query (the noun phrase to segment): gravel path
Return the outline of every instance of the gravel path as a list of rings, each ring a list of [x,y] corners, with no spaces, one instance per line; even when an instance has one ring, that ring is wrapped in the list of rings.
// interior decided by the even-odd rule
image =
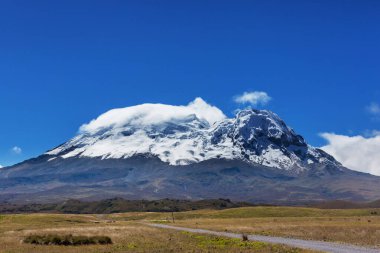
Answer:
[[[256,241],[265,242],[269,243],[282,244],[294,247],[315,250],[324,252],[341,253],[380,253],[380,249],[369,248],[354,246],[354,245],[334,243],[330,242],[305,240],[277,237],[268,236],[252,235],[248,235],[248,239],[252,241]],[[168,229],[172,229],[196,233],[208,234],[233,238],[242,238],[242,234],[234,233],[211,231],[213,230],[197,229],[189,228],[173,226],[161,224],[148,224],[149,226]]]

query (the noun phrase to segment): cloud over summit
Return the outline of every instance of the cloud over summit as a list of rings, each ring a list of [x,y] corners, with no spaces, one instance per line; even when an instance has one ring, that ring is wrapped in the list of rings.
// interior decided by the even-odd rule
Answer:
[[[252,92],[244,92],[243,94],[235,96],[234,99],[235,102],[239,104],[249,104],[255,106],[260,105],[264,105],[268,103],[272,98],[265,92],[261,91],[254,91]]]
[[[218,108],[209,104],[199,97],[187,105],[178,105],[180,106],[161,104],[144,104],[111,110],[101,115],[87,124],[81,126],[80,131],[83,132],[93,133],[108,127],[120,127],[127,124],[131,125],[142,126],[154,125],[172,121],[179,121],[184,120],[190,116],[194,115],[200,119],[206,121],[211,125],[216,122],[226,118],[223,112]]]

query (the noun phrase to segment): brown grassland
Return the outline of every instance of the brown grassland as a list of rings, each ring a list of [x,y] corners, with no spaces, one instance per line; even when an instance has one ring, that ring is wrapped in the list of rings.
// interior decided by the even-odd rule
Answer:
[[[174,225],[186,227],[208,229],[218,231],[237,232],[241,233],[265,235],[324,241],[338,242],[358,245],[363,246],[380,247],[380,209],[325,209],[294,207],[246,207],[221,210],[204,210],[176,213],[176,221]],[[159,222],[165,222],[170,221],[170,215],[164,214],[154,214],[154,218]],[[135,215],[125,214],[112,215],[116,217],[126,217],[130,216],[129,219],[135,218]]]
[[[104,215],[34,214],[18,214],[0,215],[0,252],[14,253],[55,252],[105,252],[213,252],[313,252],[280,245],[273,245],[257,242],[244,242],[239,239],[231,239],[155,228],[145,225],[146,222],[154,222],[171,223],[171,213],[138,213],[134,212]],[[307,208],[270,207],[250,207],[221,210],[204,210],[174,213],[175,223],[171,225],[202,228],[224,231],[240,232],[290,237],[345,242],[354,244],[380,246],[380,218],[377,214],[380,210],[371,209],[343,210],[326,210]],[[50,234],[81,236],[109,236],[114,244],[106,245],[91,245],[71,246],[37,245],[22,242],[29,235],[52,235]]]

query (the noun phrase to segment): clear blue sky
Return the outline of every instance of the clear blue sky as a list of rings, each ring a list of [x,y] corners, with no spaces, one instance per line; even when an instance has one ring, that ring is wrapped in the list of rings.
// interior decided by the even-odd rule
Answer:
[[[0,11],[0,164],[8,165],[39,154],[67,140],[76,134],[79,126],[111,108],[122,107],[148,102],[157,102],[171,104],[186,104],[198,96],[222,109],[229,116],[237,107],[232,97],[245,91],[265,91],[274,99],[264,107],[274,111],[313,145],[319,146],[325,143],[317,134],[324,131],[350,135],[363,133],[367,130],[380,129],[380,123],[365,110],[372,103],[380,103],[380,1],[375,0],[357,1],[332,0],[318,1],[223,1],[219,0],[181,1],[34,1],[2,0]],[[15,145],[23,149],[19,155],[11,150]]]

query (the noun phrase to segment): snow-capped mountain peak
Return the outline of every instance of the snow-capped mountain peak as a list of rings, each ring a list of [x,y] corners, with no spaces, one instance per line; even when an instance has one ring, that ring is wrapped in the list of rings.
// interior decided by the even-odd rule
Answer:
[[[321,151],[308,145],[301,136],[297,134],[290,128],[273,112],[262,110],[245,109],[238,112],[234,118],[227,118],[218,108],[209,105],[201,99],[198,98],[187,106],[174,106],[158,104],[147,104],[112,110],[100,116],[96,119],[81,127],[79,135],[68,142],[46,153],[51,156],[64,158],[75,157],[100,157],[104,159],[122,159],[140,155],[155,156],[171,165],[185,165],[218,158],[232,160],[236,159],[282,169],[300,171],[306,169],[309,163],[330,163],[339,164],[332,157]]]
[[[235,133],[240,137],[244,138],[248,141],[253,138],[254,139],[264,136],[270,139],[277,140],[285,145],[292,143],[295,145],[305,146],[306,144],[302,137],[298,135],[290,128],[274,113],[270,111],[264,110],[255,110],[249,109],[247,110],[243,110],[238,113],[236,117],[236,130],[239,132]]]

